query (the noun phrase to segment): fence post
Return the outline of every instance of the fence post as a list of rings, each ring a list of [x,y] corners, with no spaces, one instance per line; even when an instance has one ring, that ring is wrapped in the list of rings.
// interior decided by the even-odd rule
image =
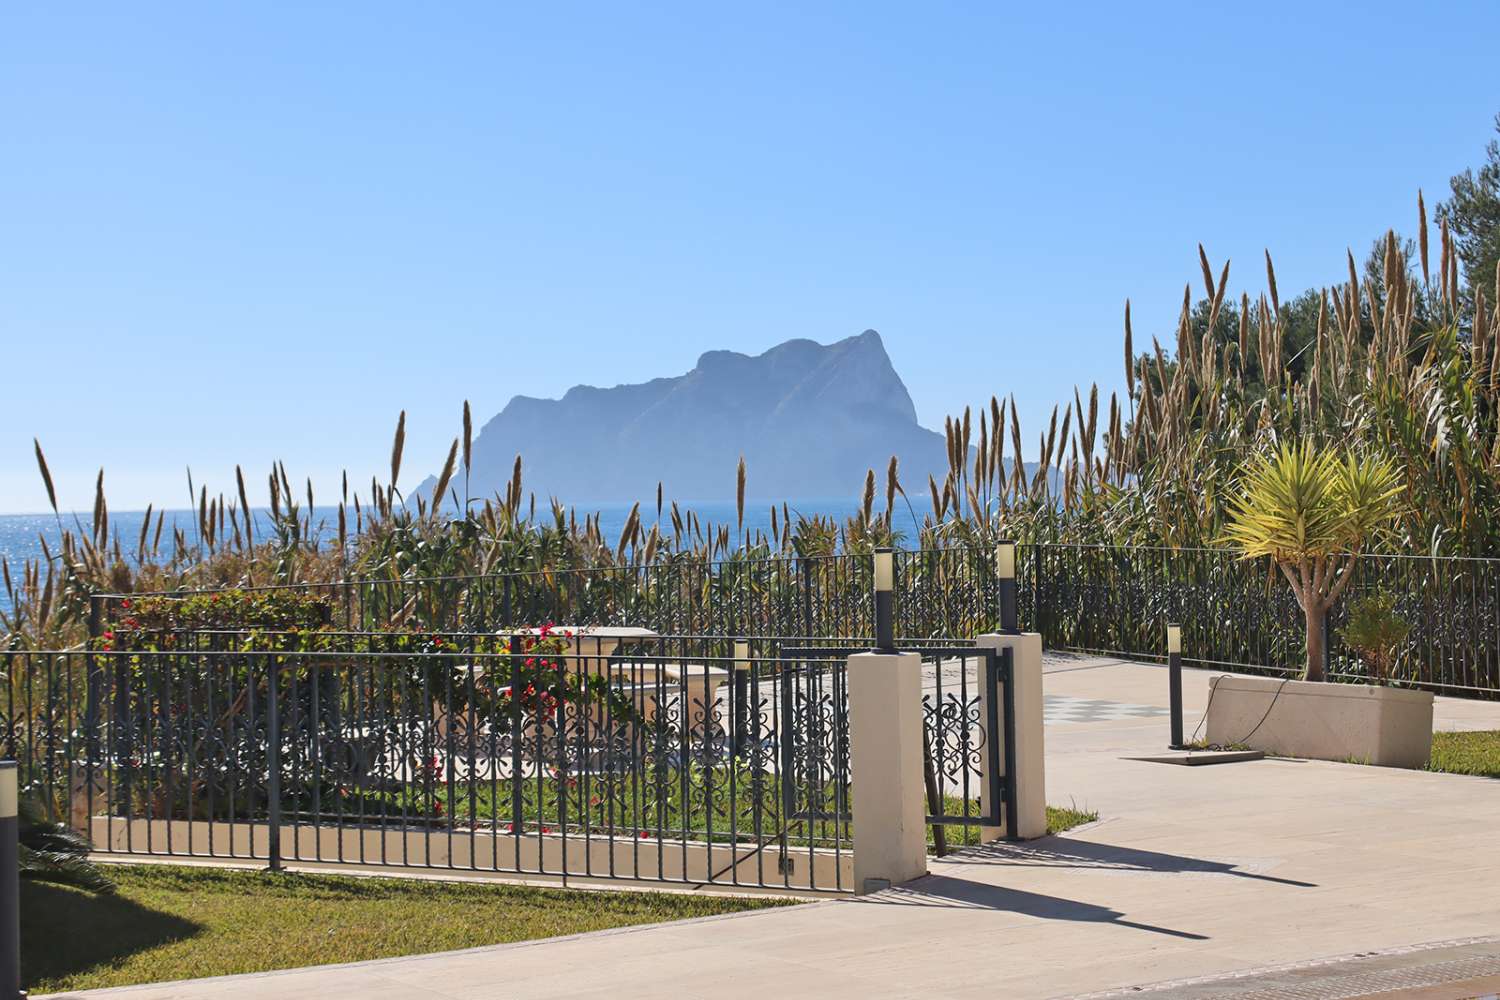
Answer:
[[[1034,627],[1038,633],[1045,632],[1044,616],[1043,574],[1044,570],[1044,546],[1042,542],[1034,541],[1033,546],[1034,553],[1032,581],[1034,614],[1033,623]]]
[[[267,703],[268,771],[267,791],[268,797],[268,867],[271,872],[280,871],[282,867],[281,850],[280,724],[278,668],[277,656],[267,655],[268,695]]]
[[[1332,658],[1331,653],[1329,621],[1329,611],[1325,609],[1322,618],[1321,626],[1323,643],[1323,670],[1325,679],[1331,675]]]
[[[89,767],[98,759],[98,725],[101,688],[98,659],[95,653],[95,642],[101,631],[102,597],[91,594],[88,599],[89,605],[87,622],[88,646],[89,653],[86,659],[88,675],[85,716],[86,741]]]
[[[18,811],[18,763],[14,760],[0,761],[0,1000],[25,997],[20,988],[19,858],[18,845],[19,824]]]
[[[102,701],[104,697],[104,678],[99,657],[96,651],[97,640],[102,630],[103,597],[90,593],[87,626],[89,640],[85,664],[87,673],[85,717],[84,722],[86,759],[82,768],[81,782],[75,772],[79,769],[76,761],[70,764],[70,823],[81,835],[90,836],[88,814],[91,810],[93,793],[98,780],[97,770],[101,763],[100,729]],[[81,797],[78,791],[80,784],[85,791]],[[84,799],[80,807],[80,798]]]
[[[850,770],[854,786],[852,798],[854,853],[854,885],[857,892],[871,892],[921,876],[926,872],[926,809],[923,772],[924,755],[921,698],[921,659],[919,653],[870,652],[851,655],[848,659]]]
[[[1042,682],[1042,635],[1036,632],[1012,634],[988,634],[977,637],[976,646],[1011,652],[1010,690],[1004,689],[1008,679],[1001,677],[1001,689],[994,694],[1010,701],[1014,710],[1012,735],[1003,741],[1000,765],[1008,787],[1014,791],[1014,799],[1005,818],[1005,833],[1022,840],[1045,836],[1047,829],[1044,756],[1044,720]],[[988,685],[980,684],[980,718],[988,718]],[[995,839],[1002,833],[994,828],[981,827],[981,839]],[[988,774],[981,773],[981,788],[987,787]],[[1004,712],[995,712],[996,716],[1003,721]]]
[[[813,636],[813,609],[812,592],[813,568],[810,560],[806,557],[799,557],[799,569],[802,580],[803,628],[803,638],[809,638]]]
[[[1181,627],[1178,623],[1167,624],[1166,630],[1169,676],[1170,736],[1170,749],[1179,750],[1184,748],[1181,658]]]

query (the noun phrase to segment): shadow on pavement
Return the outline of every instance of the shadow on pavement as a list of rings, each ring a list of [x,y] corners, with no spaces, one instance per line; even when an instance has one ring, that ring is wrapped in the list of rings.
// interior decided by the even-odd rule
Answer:
[[[975,864],[1188,874],[1216,874],[1262,881],[1299,888],[1316,888],[1317,883],[1266,875],[1239,869],[1236,864],[1142,850],[1058,836],[1051,836],[1024,843],[995,843],[968,848],[944,858],[944,864]]]
[[[853,902],[866,904],[977,909],[1011,912],[1040,919],[1114,924],[1121,927],[1140,930],[1188,940],[1210,940],[1206,935],[1127,920],[1122,912],[1104,906],[997,886],[945,875],[927,875],[914,881],[871,896],[857,897]]]

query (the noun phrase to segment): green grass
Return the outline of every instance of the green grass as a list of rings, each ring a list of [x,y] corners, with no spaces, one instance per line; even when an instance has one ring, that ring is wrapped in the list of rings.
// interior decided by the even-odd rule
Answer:
[[[530,776],[519,782],[522,830],[614,832],[632,838],[644,831],[652,837],[686,836],[690,839],[724,841],[749,838],[758,826],[773,838],[785,826],[791,842],[831,847],[847,825],[822,820],[782,822],[781,778],[744,767],[663,766],[648,773],[584,774],[570,777]],[[495,826],[508,833],[516,817],[509,778],[498,780],[409,781],[396,788],[342,794],[336,789],[321,790],[317,799],[308,787],[283,794],[281,811],[288,820],[359,825],[424,825],[435,831],[451,829],[467,834],[471,824],[483,830]],[[210,813],[206,796],[199,794],[190,802],[178,795],[168,811],[173,818],[265,820],[264,802],[251,803],[241,790],[236,795],[219,794]],[[798,784],[797,799],[800,810],[815,805],[828,814],[849,809],[834,782]],[[176,788],[190,785],[179,778]]]
[[[1429,770],[1447,773],[1500,777],[1500,731],[1476,731],[1472,732],[1434,732]]]
[[[1087,823],[1097,821],[1099,817],[1097,811],[1085,809],[1080,809],[1075,805],[1071,803],[1066,807],[1047,805],[1048,829],[1048,834],[1057,834]]]
[[[1057,834],[1098,819],[1098,813],[1092,810],[1080,809],[1071,803],[1067,807],[1047,805],[1047,834]],[[965,846],[973,846],[980,843],[980,828],[976,825],[944,824],[946,844],[950,851]],[[958,797],[946,796],[945,811],[947,815],[961,815],[964,811],[964,800]],[[929,825],[927,829],[928,854],[936,854],[935,826]],[[977,804],[970,803],[970,812],[977,812]]]
[[[39,993],[252,972],[432,952],[784,905],[785,900],[642,892],[602,892],[342,876],[283,874],[158,866],[111,867],[119,886],[118,894],[97,896],[69,888],[22,882],[21,905],[23,987]]]

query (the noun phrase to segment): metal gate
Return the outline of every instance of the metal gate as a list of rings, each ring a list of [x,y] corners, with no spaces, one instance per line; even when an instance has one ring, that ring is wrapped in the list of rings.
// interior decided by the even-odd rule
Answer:
[[[1016,776],[1008,762],[1015,761],[1015,712],[1012,650],[948,644],[951,640],[903,640],[901,651],[919,653],[923,672],[924,781],[932,845],[940,856],[952,847],[977,844],[998,834],[1013,840],[1017,835],[1013,805],[1016,797]],[[804,657],[844,657],[869,650],[861,647],[809,647],[784,647],[782,657],[793,664]],[[789,743],[784,750],[792,755],[783,766],[789,770],[795,757],[795,746]],[[837,818],[847,822],[850,814],[841,811]],[[805,811],[799,814],[814,818],[815,812]],[[788,814],[794,814],[793,803],[788,803]]]
[[[976,844],[997,832],[1012,840],[1017,836],[1014,804],[1016,799],[1015,712],[1012,650],[971,647],[922,649],[924,668],[930,663],[934,682],[923,694],[924,740],[924,778],[928,803],[927,823],[933,827],[934,846],[940,856],[952,847]]]

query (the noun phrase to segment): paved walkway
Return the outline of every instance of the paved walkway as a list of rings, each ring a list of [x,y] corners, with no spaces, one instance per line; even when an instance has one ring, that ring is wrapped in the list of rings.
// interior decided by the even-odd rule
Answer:
[[[929,876],[878,896],[474,951],[98,993],[142,1000],[288,998],[392,1000],[573,997],[1066,997],[1256,969],[1281,977],[1311,961],[1433,942],[1470,942],[1500,932],[1500,855],[1490,845],[1500,821],[1500,781],[1329,763],[1274,760],[1207,767],[1181,767],[1126,759],[1165,747],[1168,719],[1142,710],[1166,705],[1165,671],[1158,666],[1060,657],[1048,660],[1046,692],[1059,706],[1069,699],[1095,702],[1094,712],[1054,714],[1048,726],[1048,800],[1098,809],[1103,820],[1068,834],[1023,845],[996,845],[932,865]],[[1500,728],[1500,704],[1438,700],[1438,728]],[[1205,702],[1208,673],[1188,672],[1184,682],[1190,732]],[[1235,995],[1217,988],[1177,985],[1175,996]],[[1134,707],[1132,712],[1097,710],[1101,702]]]

